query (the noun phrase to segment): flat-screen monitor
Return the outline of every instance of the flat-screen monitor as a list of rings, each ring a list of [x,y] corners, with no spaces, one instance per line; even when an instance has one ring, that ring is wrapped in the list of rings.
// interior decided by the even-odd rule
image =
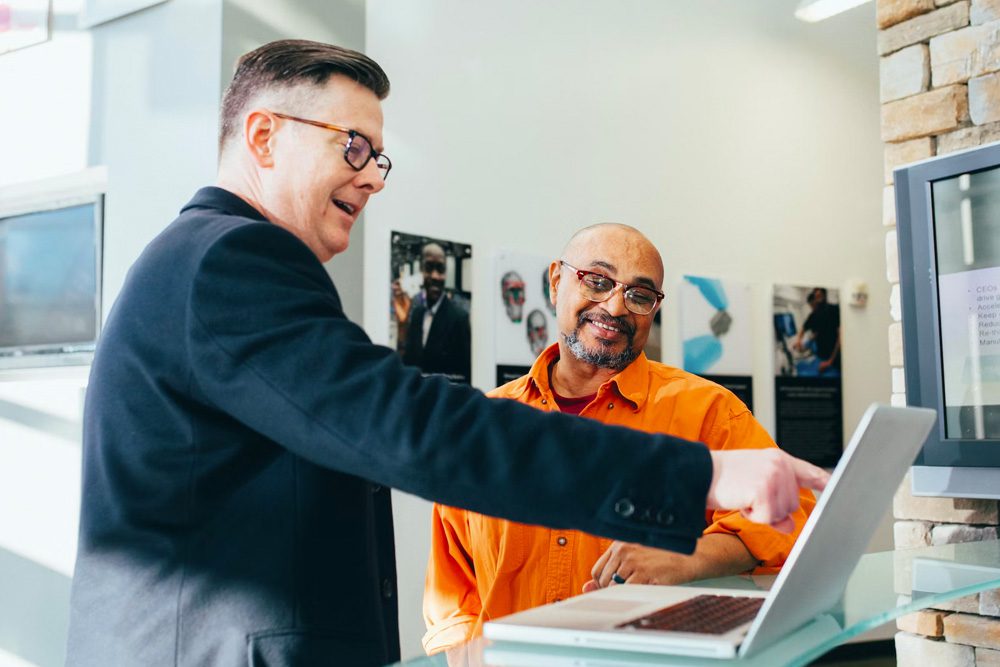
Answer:
[[[913,468],[914,494],[966,497],[1000,497],[1000,143],[940,157],[895,170],[895,179],[907,404],[935,408],[939,419]]]
[[[101,279],[103,224],[103,196],[98,193],[36,202],[29,207],[0,212],[0,369],[42,367],[46,366],[88,363],[95,346],[101,323]]]

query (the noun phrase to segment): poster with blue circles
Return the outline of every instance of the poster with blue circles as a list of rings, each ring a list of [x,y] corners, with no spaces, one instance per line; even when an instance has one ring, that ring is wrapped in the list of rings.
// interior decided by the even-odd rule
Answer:
[[[749,285],[712,277],[685,275],[679,288],[680,324],[684,370],[709,379],[733,391],[749,408],[753,410],[752,361],[751,295]]]

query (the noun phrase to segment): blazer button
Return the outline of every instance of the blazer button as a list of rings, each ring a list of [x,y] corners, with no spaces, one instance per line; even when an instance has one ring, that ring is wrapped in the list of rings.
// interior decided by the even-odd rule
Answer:
[[[381,591],[383,598],[387,599],[391,599],[394,594],[394,588],[392,580],[386,578],[381,583]]]
[[[370,489],[371,493],[375,494],[380,492],[381,491],[383,487],[382,486],[377,484],[373,484]]]
[[[624,518],[631,517],[635,511],[635,507],[632,501],[627,498],[622,498],[617,501],[614,506],[614,511],[620,516]]]
[[[666,510],[660,510],[657,514],[657,522],[663,525],[670,526],[674,521],[674,515]]]

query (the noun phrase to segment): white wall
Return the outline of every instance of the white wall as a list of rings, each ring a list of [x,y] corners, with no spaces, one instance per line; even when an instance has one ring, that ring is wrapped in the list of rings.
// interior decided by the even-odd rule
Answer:
[[[365,232],[365,326],[377,341],[388,341],[388,251],[390,229],[473,243],[474,381],[482,389],[493,386],[492,349],[493,252],[503,248],[556,255],[574,229],[600,221],[619,221],[639,227],[659,246],[667,266],[664,340],[669,362],[680,362],[676,301],[670,299],[682,274],[693,273],[751,282],[756,306],[755,404],[762,423],[773,424],[770,283],[841,286],[848,278],[864,278],[872,288],[871,307],[861,312],[843,308],[845,425],[849,434],[867,403],[890,397],[885,331],[888,322],[880,209],[882,172],[878,122],[878,71],[873,4],[812,26],[795,21],[788,0],[693,0],[666,2],[651,0],[512,0],[502,3],[470,3],[457,0],[368,0],[367,50],[389,73],[394,89],[386,104],[386,148],[395,164],[388,188],[369,204]],[[421,591],[428,540],[427,503],[397,494],[396,505],[403,655],[419,653]]]

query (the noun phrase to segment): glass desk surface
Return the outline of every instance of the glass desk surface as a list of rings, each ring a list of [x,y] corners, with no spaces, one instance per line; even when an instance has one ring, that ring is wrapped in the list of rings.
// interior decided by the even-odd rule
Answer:
[[[480,638],[446,653],[399,662],[400,667],[546,667],[552,666],[597,667],[643,667],[649,665],[675,665],[765,667],[805,665],[850,639],[911,612],[982,591],[1000,587],[1000,540],[871,553],[860,559],[837,606],[775,643],[743,659],[722,660],[632,652],[489,641]],[[697,585],[732,589],[769,588],[775,577],[735,576],[698,582]]]

